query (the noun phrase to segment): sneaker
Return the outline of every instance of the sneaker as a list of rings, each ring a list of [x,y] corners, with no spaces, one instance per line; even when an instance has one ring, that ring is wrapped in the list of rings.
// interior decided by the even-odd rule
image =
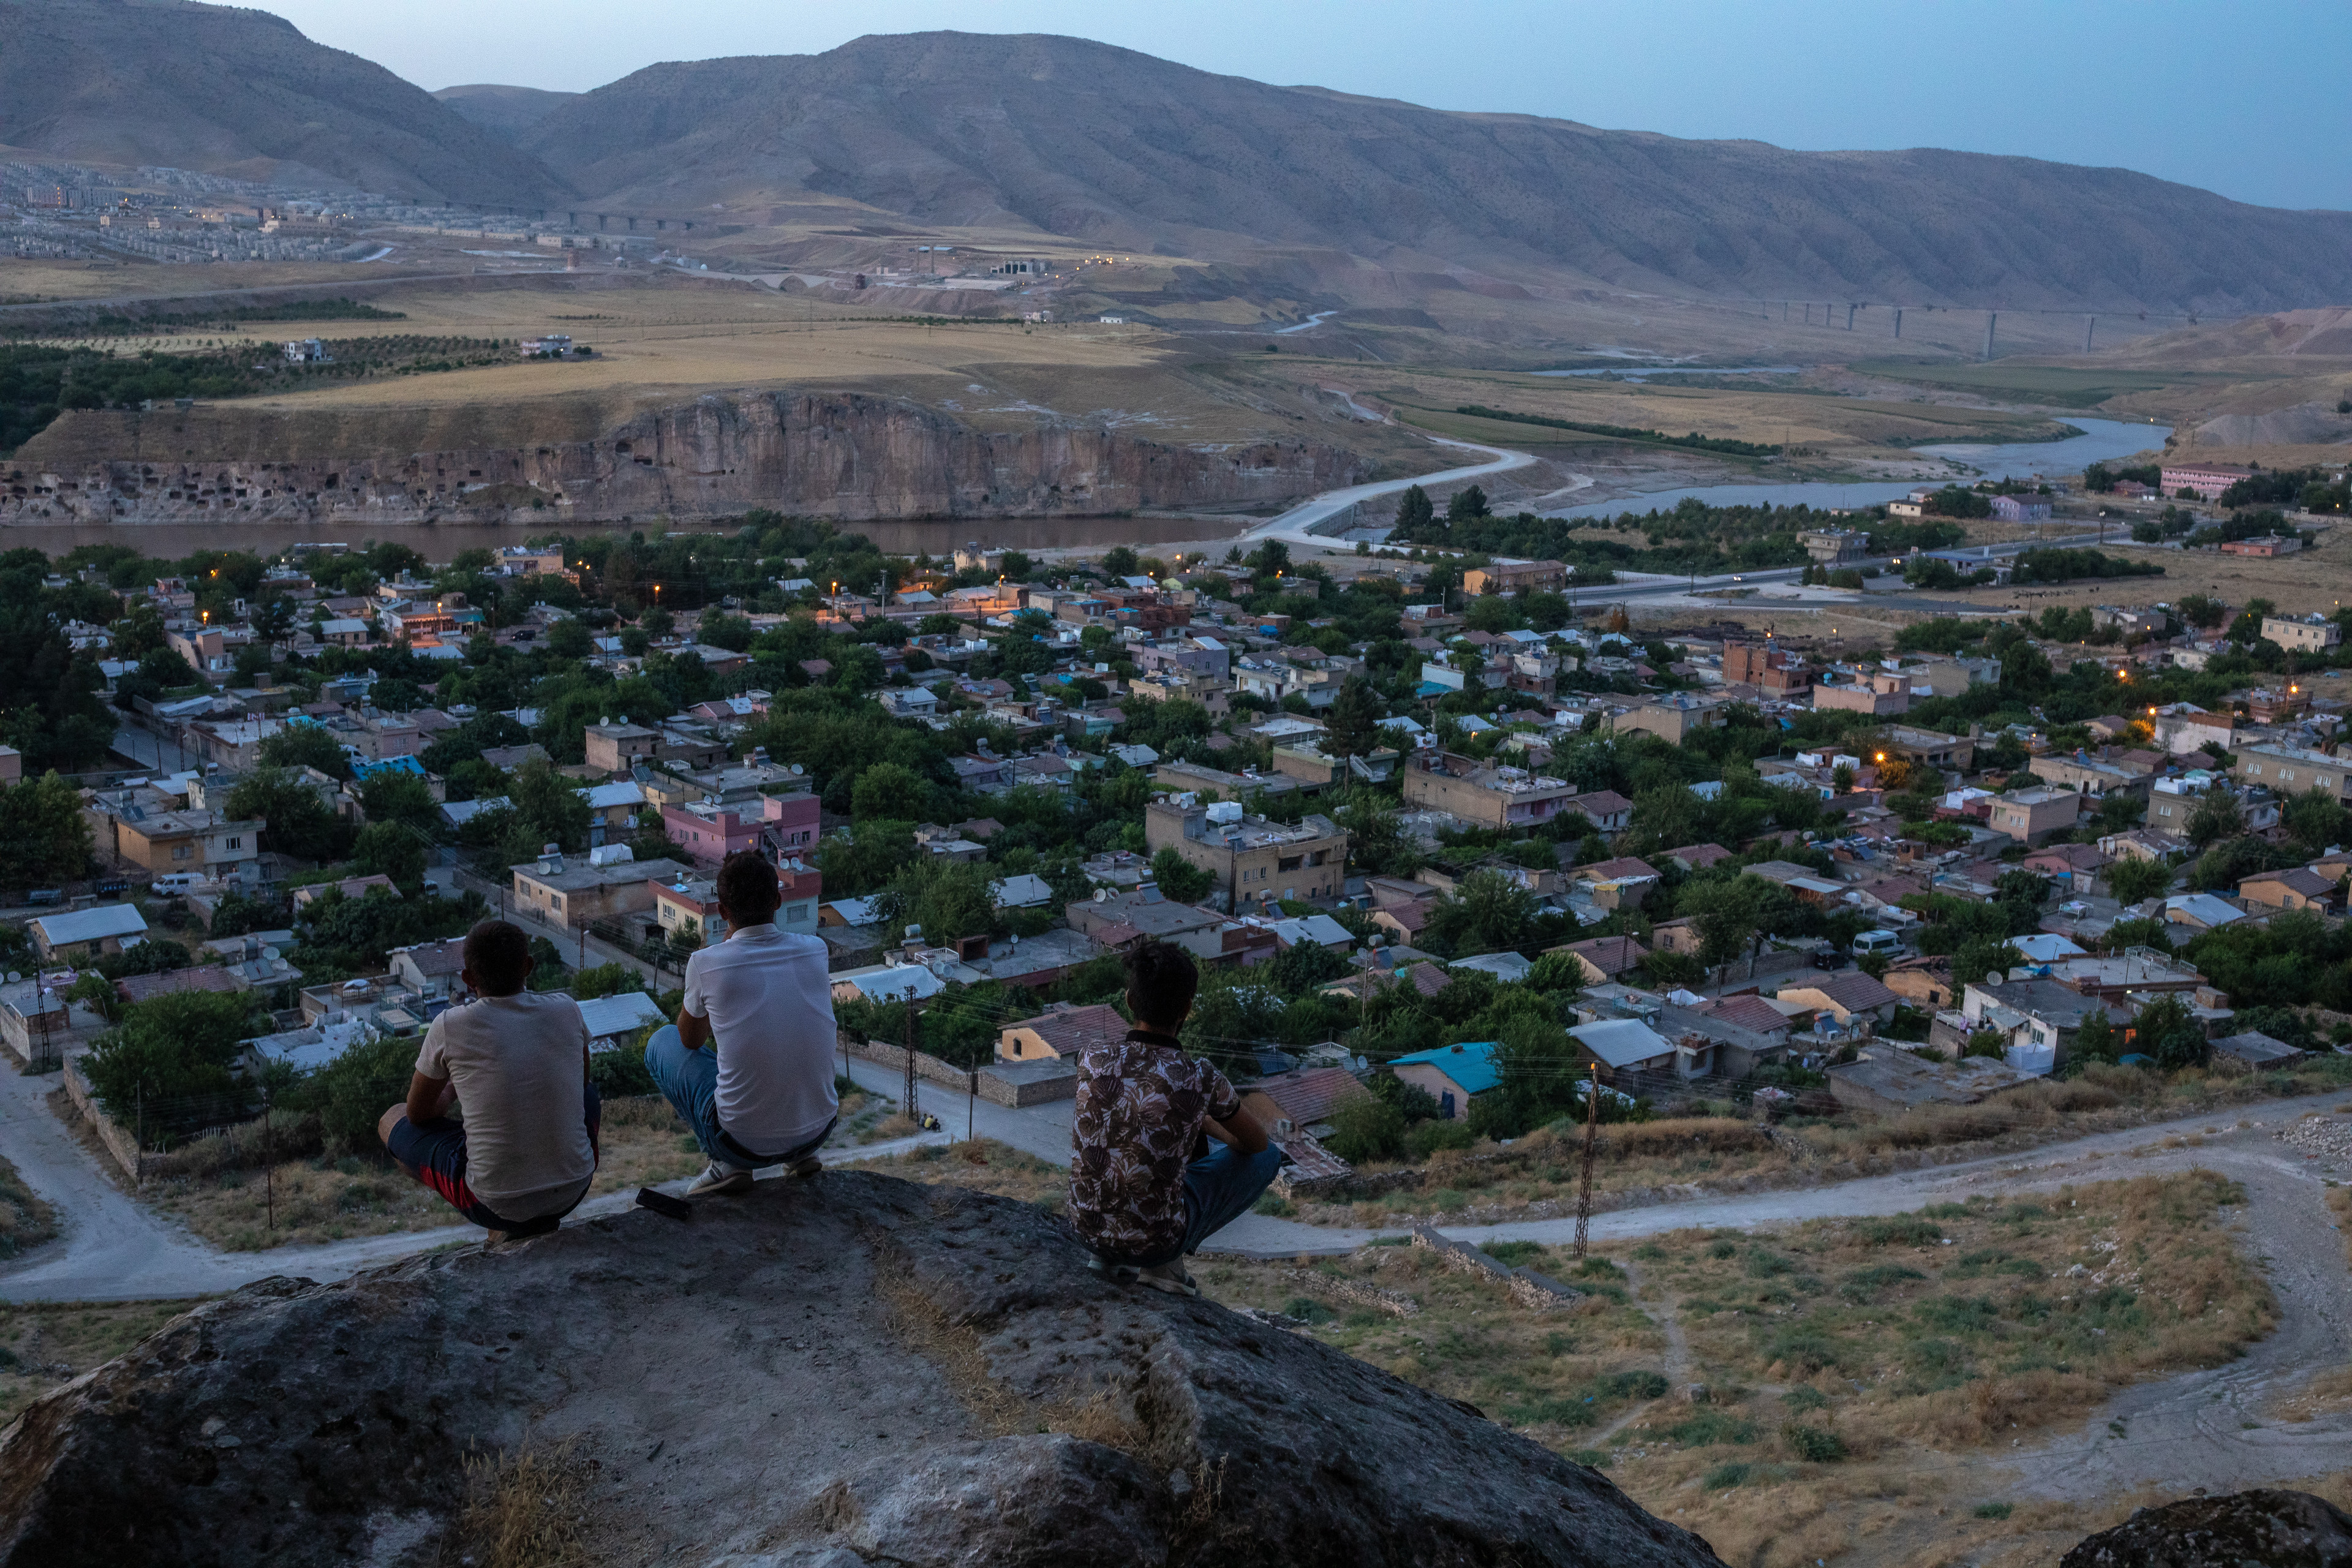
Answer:
[[[805,1179],[813,1177],[821,1173],[824,1168],[822,1159],[815,1155],[808,1155],[792,1163],[788,1170],[789,1175],[796,1179]]]
[[[740,1169],[713,1161],[703,1174],[688,1187],[688,1196],[709,1194],[735,1194],[749,1192],[754,1185],[754,1173],[750,1170]]]
[[[1138,1279],[1140,1270],[1134,1265],[1114,1263],[1098,1256],[1090,1256],[1087,1264],[1089,1270],[1113,1283],[1121,1284],[1134,1283]]]
[[[1197,1297],[1202,1293],[1179,1258],[1165,1264],[1141,1268],[1139,1272],[1139,1282],[1149,1287],[1164,1292],[1181,1296]]]

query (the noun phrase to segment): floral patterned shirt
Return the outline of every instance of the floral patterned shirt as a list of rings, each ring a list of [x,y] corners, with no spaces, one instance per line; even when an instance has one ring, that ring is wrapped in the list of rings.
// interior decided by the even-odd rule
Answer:
[[[1205,1120],[1228,1121],[1240,1111],[1240,1098],[1223,1072],[1203,1060],[1186,1057],[1173,1037],[1138,1028],[1120,1041],[1097,1043],[1078,1058],[1069,1216],[1081,1237],[1098,1253],[1123,1261],[1152,1263],[1177,1255],[1188,1226],[1182,1178]]]

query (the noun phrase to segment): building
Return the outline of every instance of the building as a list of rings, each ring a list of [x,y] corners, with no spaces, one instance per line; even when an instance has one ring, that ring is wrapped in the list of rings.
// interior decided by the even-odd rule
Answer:
[[[1576,960],[1587,984],[1598,984],[1612,981],[1637,967],[1650,952],[1633,938],[1620,935],[1590,939],[1547,951],[1566,953]]]
[[[761,819],[740,815],[735,810],[706,800],[681,805],[663,805],[660,812],[666,837],[700,866],[716,868],[730,854],[756,848],[761,841]]]
[[[2152,729],[2156,742],[2170,755],[2183,756],[2209,748],[2221,752],[2231,752],[2234,743],[2234,717],[2227,712],[2210,712],[2188,703],[2151,710],[2145,717]]]
[[[1869,555],[1869,541],[1867,533],[1858,530],[1825,529],[1801,531],[1797,538],[1814,563],[1835,567],[1859,563]]]
[[[2029,759],[2029,773],[2045,783],[2096,800],[2111,795],[2123,795],[2147,803],[2154,782],[2153,773],[2128,768],[2077,752],[2067,753],[2052,752]]]
[[[1500,1085],[1495,1041],[1451,1045],[1399,1057],[1387,1065],[1396,1078],[1430,1094],[1438,1103],[1440,1115],[1449,1120],[1465,1120],[1473,1100]]]
[[[2268,559],[2299,552],[2304,546],[2299,536],[2273,534],[2221,542],[2219,549],[2223,553],[2258,559]]]
[[[2231,486],[2252,476],[2254,470],[2247,468],[2222,464],[2181,464],[2162,466],[2160,472],[2161,489],[2167,498],[2179,498],[2184,490],[2193,492],[2196,497],[2209,502],[2217,501]]]
[[[1247,900],[1310,900],[1337,897],[1344,890],[1349,837],[1327,817],[1309,815],[1294,826],[1244,815],[1237,803],[1187,804],[1181,796],[1157,798],[1146,807],[1146,843],[1154,852],[1171,847],[1187,863],[1210,872],[1236,910]]]
[[[1841,1026],[1851,1026],[1857,1016],[1879,1024],[1890,1020],[1901,999],[1883,983],[1858,970],[1836,972],[1813,981],[1782,988],[1776,993],[1777,1001],[1832,1016]]]
[[[2241,901],[2283,910],[2310,909],[2324,913],[2333,913],[2341,903],[2337,882],[2309,868],[2297,868],[2263,873],[2239,880],[2236,893]]]
[[[1972,770],[1976,742],[1973,739],[1896,723],[1880,731],[1873,755],[1896,756],[1908,763],[1950,772],[1967,773]]]
[[[2342,639],[2342,627],[2335,621],[2315,614],[2302,618],[2273,616],[2263,617],[2260,636],[2287,650],[2309,653],[2322,653],[2339,645]]]
[[[2035,843],[2054,833],[2073,831],[2080,813],[2081,796],[2068,789],[2037,786],[1989,799],[1988,826],[2022,843]]]
[[[1991,515],[1995,521],[2019,522],[2047,521],[2053,513],[2051,498],[2035,494],[1997,494],[1990,498]]]
[[[2164,918],[2168,922],[2183,925],[2195,930],[2210,930],[2234,923],[2246,918],[2244,911],[2230,901],[2212,894],[2200,892],[2167,897],[2164,902]]]
[[[1496,561],[1485,567],[1466,570],[1462,577],[1465,595],[1475,597],[1491,593],[1512,595],[1538,592],[1562,592],[1568,584],[1569,572],[1562,563],[1552,561]]]
[[[1726,710],[1728,705],[1722,698],[1677,693],[1657,695],[1614,717],[1613,727],[1618,731],[1642,731],[1654,734],[1674,745],[1680,746],[1687,737],[1703,730],[1722,727],[1727,721]]]
[[[1913,700],[1910,678],[1899,672],[1879,669],[1848,681],[1817,683],[1811,687],[1811,707],[1816,710],[1831,710],[1854,711],[1879,717],[1889,717],[1907,711]]]
[[[1578,792],[1573,784],[1562,780],[1533,773],[1523,768],[1484,763],[1451,752],[1417,751],[1407,759],[1402,772],[1402,796],[1408,805],[1441,811],[1482,826],[1500,828],[1546,822],[1573,806]]]
[[[1713,1068],[1714,1044],[1711,1039],[1692,1036],[1685,1044],[1669,1040],[1638,1018],[1611,1018],[1577,1026],[1567,1031],[1587,1062],[1598,1064],[1603,1082],[1614,1082],[1623,1074],[1672,1075],[1685,1079],[1707,1075]]]
[[[995,1056],[999,1061],[1035,1062],[1048,1060],[1074,1060],[1088,1048],[1108,1046],[1124,1039],[1131,1026],[1115,1008],[1108,1005],[1079,1005],[1064,1003],[1051,1005],[1044,1014],[1004,1025],[996,1044]]]
[[[601,866],[553,853],[529,864],[509,867],[516,906],[559,926],[581,930],[593,922],[651,912],[655,883],[689,875],[686,868],[667,860],[648,862],[624,861]]]
[[[194,810],[138,816],[107,814],[101,818],[107,832],[98,844],[121,860],[157,874],[191,873],[215,879],[241,879],[257,869],[260,834],[265,826],[261,819],[229,819],[215,812]]]
[[[1813,682],[1813,669],[1805,659],[1770,643],[1760,645],[1733,642],[1726,644],[1722,656],[1722,673],[1725,683],[1754,686],[1765,691],[1784,693],[1809,689]]]
[[[623,720],[617,723],[606,718],[584,729],[583,738],[585,764],[591,769],[606,775],[628,773],[640,762],[649,763],[656,757],[660,737],[656,731]]]
[[[1856,1061],[1827,1068],[1831,1092],[1841,1107],[1890,1116],[1932,1104],[1962,1105],[1979,1103],[1992,1094],[2039,1081],[2036,1075],[2021,1072],[1991,1058],[1976,1057],[1946,1065],[1924,1060],[1914,1052],[1882,1044],[1864,1049]]]
[[[1990,1028],[2000,1034],[2006,1058],[2012,1067],[2046,1077],[2071,1058],[2083,1023],[2093,1014],[2111,1011],[2106,1000],[2051,978],[2022,978],[2005,981],[1983,980],[1964,985],[1959,1014],[1969,1033]]]
[[[2283,797],[2318,790],[2341,802],[2352,802],[2352,760],[2318,751],[2273,742],[2249,743],[2237,752],[2231,773],[2243,783],[2263,786]]]
[[[108,904],[33,918],[26,926],[43,962],[67,962],[117,953],[143,940],[148,928],[138,910],[129,903]]]

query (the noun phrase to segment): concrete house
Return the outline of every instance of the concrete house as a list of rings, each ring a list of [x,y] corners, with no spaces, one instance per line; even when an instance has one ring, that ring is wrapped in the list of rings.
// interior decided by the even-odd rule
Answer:
[[[37,917],[26,923],[37,952],[44,962],[68,962],[119,952],[144,939],[148,928],[138,910],[129,903],[99,905],[80,910]]]
[[[1210,872],[1236,910],[1246,900],[1335,898],[1344,889],[1349,836],[1328,818],[1311,814],[1294,826],[1246,816],[1237,803],[1189,804],[1180,795],[1157,798],[1146,807],[1146,843],[1154,852],[1171,847],[1187,863]]]
[[[2337,882],[2309,868],[2295,868],[2243,878],[2237,884],[2237,897],[2242,901],[2283,910],[2308,909],[2323,913],[2335,912],[2341,902]]]
[[[2056,833],[2073,831],[2080,813],[2082,797],[2070,789],[2040,786],[1990,798],[1988,826],[2022,843],[2034,843]]]
[[[1472,1100],[1499,1086],[1500,1079],[1494,1041],[1445,1046],[1397,1058],[1388,1065],[1400,1080],[1423,1089],[1437,1100],[1441,1116],[1452,1120],[1466,1119]]]
[[[1880,1024],[1891,1019],[1900,998],[1883,983],[1858,970],[1841,972],[1777,991],[1777,1000],[1832,1016],[1840,1026],[1849,1026],[1857,1015]]]
[[[1066,1003],[1052,1005],[1041,1015],[1004,1025],[994,1049],[999,1061],[1031,1062],[1076,1058],[1087,1049],[1123,1040],[1131,1026],[1114,1007],[1107,1005],[1076,1005]]]

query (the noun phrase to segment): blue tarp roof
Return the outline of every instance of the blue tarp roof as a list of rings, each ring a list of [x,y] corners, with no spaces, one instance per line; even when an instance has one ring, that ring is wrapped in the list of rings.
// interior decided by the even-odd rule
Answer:
[[[1476,1042],[1443,1047],[1394,1058],[1391,1065],[1424,1064],[1434,1067],[1468,1093],[1476,1094],[1496,1088],[1501,1079],[1495,1060],[1496,1042]]]

